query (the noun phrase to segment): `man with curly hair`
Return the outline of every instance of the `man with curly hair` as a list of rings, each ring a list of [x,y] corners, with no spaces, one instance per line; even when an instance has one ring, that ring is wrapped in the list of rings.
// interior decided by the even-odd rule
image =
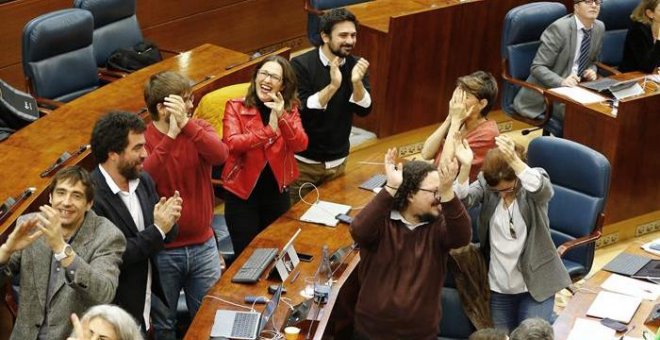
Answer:
[[[436,339],[441,315],[439,299],[444,280],[447,260],[449,250],[467,245],[471,238],[471,224],[466,210],[454,194],[452,184],[458,171],[456,159],[436,167],[424,161],[411,161],[402,166],[395,166],[396,149],[390,149],[385,157],[386,186],[355,218],[351,226],[351,234],[360,247],[361,262],[358,271],[359,280],[361,284],[355,311],[355,328],[354,339]]]

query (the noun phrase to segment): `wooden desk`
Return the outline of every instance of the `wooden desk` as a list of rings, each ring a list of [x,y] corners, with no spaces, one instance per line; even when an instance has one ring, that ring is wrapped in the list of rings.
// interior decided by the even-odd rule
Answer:
[[[376,133],[380,138],[431,124],[438,124],[446,117],[448,104],[458,77],[480,70],[490,71],[498,80],[501,72],[500,44],[503,19],[508,10],[528,2],[523,0],[478,0],[462,2],[458,0],[376,0],[347,7],[357,16],[360,23],[355,54],[366,58],[370,63],[370,80],[372,89],[373,111],[367,118],[355,118],[356,124]]]
[[[206,44],[133,73],[62,106],[49,115],[39,119],[11,136],[0,145],[3,157],[0,167],[0,200],[4,201],[7,196],[16,196],[28,187],[36,187],[37,191],[12,214],[0,227],[0,234],[5,234],[16,218],[25,211],[30,211],[38,205],[47,202],[47,195],[44,191],[50,182],[50,178],[40,178],[39,174],[58,158],[65,151],[71,152],[76,150],[83,144],[89,143],[92,128],[99,117],[112,110],[122,110],[132,112],[139,112],[144,108],[143,89],[144,83],[154,73],[165,70],[177,70],[194,81],[205,80],[194,87],[195,98],[197,102],[205,93],[222,86],[248,81],[254,66],[261,58],[250,61],[247,55],[210,44]],[[67,165],[81,163],[89,168],[95,165],[89,151],[67,163]],[[288,57],[288,48],[274,52]],[[236,65],[228,70],[224,68],[231,65]]]
[[[548,95],[551,100],[565,103],[564,138],[576,141],[602,153],[610,161],[612,170],[610,191],[605,213],[605,223],[610,224],[655,211],[660,210],[660,182],[658,175],[660,171],[660,154],[656,136],[660,128],[658,113],[660,106],[660,92],[649,88],[646,95],[624,100],[619,103],[618,112],[615,116],[608,106],[600,103],[584,105],[575,102],[568,98],[549,91]],[[631,79],[644,76],[638,72],[622,75],[619,79]]]
[[[567,339],[570,332],[574,324],[576,318],[583,318],[596,320],[600,319],[585,316],[598,292],[602,290],[599,286],[612,274],[604,270],[600,270],[588,280],[583,285],[570,300],[553,325],[555,335],[555,339],[560,340]],[[660,302],[660,299],[653,301],[643,300],[639,308],[636,312],[629,326],[634,325],[636,326],[628,335],[641,338],[642,332],[649,329],[643,323],[656,303]],[[633,243],[624,252],[657,259],[660,258],[641,249],[639,243]],[[654,334],[657,329],[650,329]],[[619,336],[623,334],[618,333]]]

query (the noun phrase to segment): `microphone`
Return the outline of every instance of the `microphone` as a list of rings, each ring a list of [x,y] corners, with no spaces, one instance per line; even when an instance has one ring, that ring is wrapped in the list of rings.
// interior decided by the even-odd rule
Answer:
[[[58,159],[39,175],[42,178],[49,176],[56,170],[60,168],[66,161],[73,157],[75,157],[81,154],[91,147],[87,144],[80,146],[80,148],[76,151],[71,154],[65,151]]]
[[[37,190],[35,187],[29,187],[21,193],[17,199],[15,199],[12,197],[8,197],[6,201],[0,206],[0,223],[4,222],[4,221],[11,213],[14,209],[24,201]]]

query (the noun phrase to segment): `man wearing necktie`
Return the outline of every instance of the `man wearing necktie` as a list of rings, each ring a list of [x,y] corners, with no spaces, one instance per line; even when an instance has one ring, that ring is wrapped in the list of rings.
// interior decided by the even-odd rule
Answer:
[[[597,19],[600,10],[600,6],[603,0],[574,0],[574,12],[555,21],[544,31],[540,39],[540,45],[532,64],[527,82],[539,85],[545,88],[552,88],[564,86],[572,87],[583,81],[596,80],[596,62],[601,49],[604,30],[604,24]],[[523,87],[514,98],[514,109],[521,114],[530,118],[536,118],[545,111],[543,95]],[[558,120],[563,121],[564,105],[553,105],[553,114]]]

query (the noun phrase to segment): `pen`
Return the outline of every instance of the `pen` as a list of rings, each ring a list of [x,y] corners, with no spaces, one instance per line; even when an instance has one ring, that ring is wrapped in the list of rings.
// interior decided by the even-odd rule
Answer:
[[[300,271],[297,271],[293,276],[291,280],[290,281],[291,284],[293,284],[298,277],[300,273]]]

